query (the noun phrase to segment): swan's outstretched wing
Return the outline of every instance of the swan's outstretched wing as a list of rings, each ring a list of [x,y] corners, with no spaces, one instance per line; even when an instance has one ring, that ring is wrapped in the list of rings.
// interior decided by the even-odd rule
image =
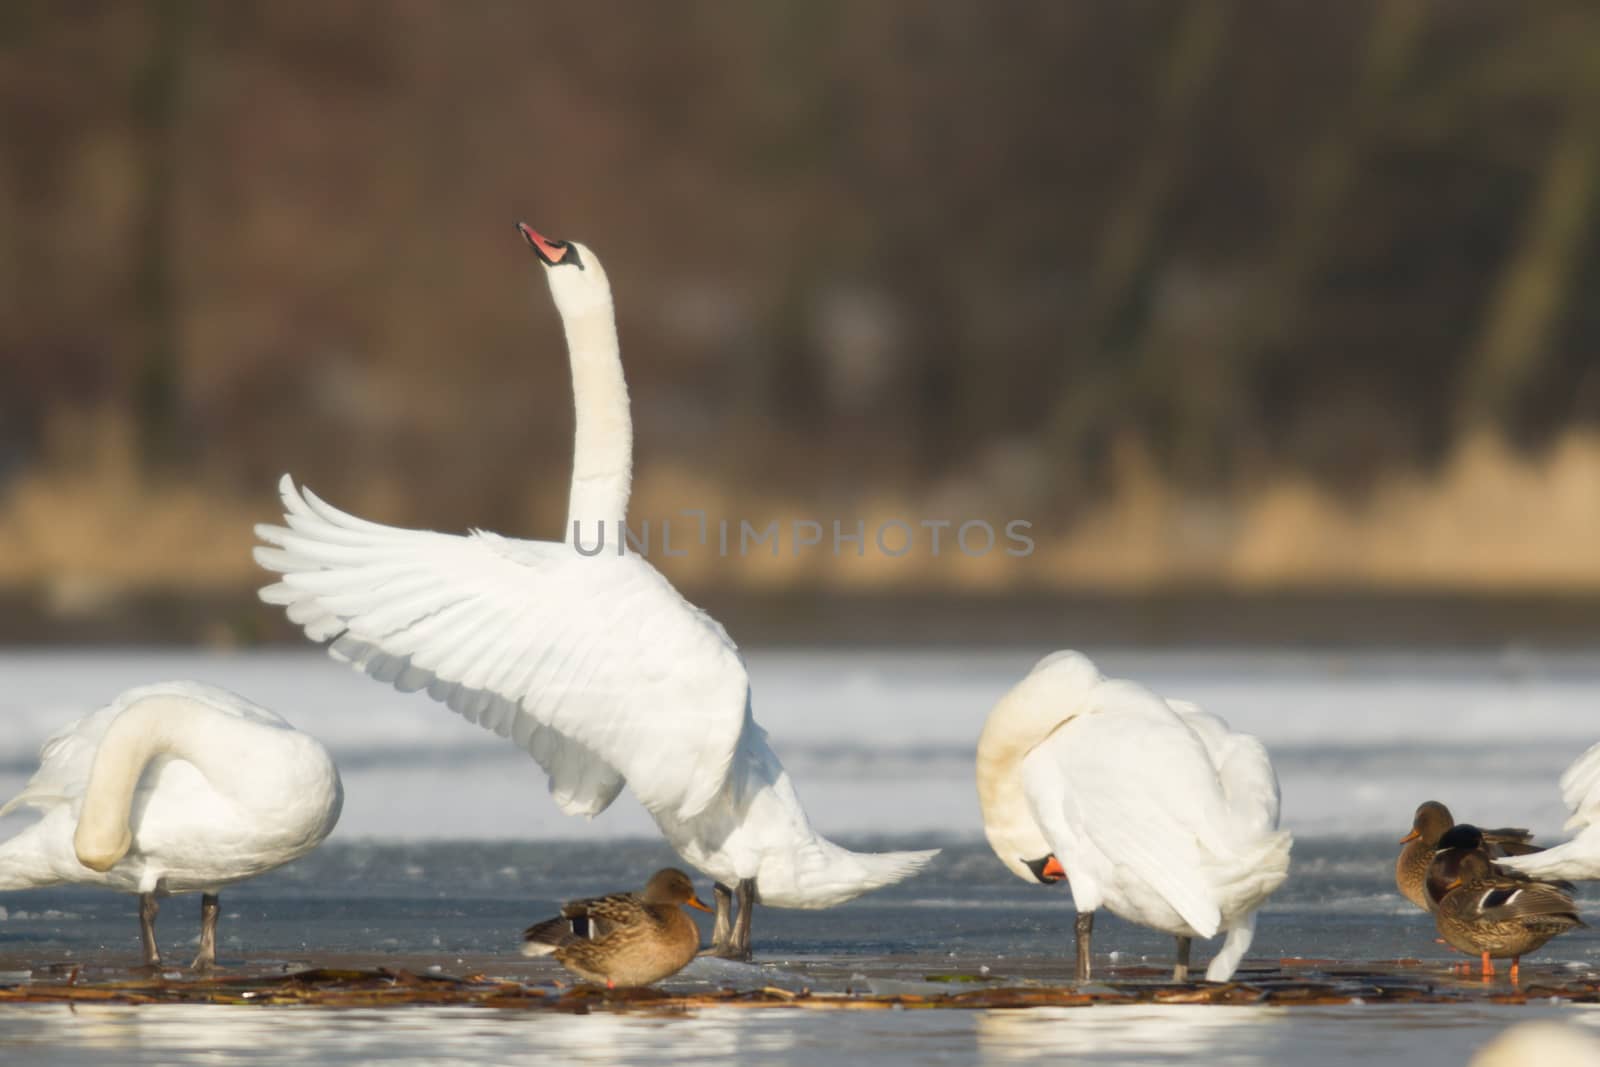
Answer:
[[[1126,867],[1200,934],[1209,937],[1217,931],[1223,918],[1207,872],[1208,856],[1227,851],[1226,815],[1215,771],[1200,738],[1161,699],[1131,683],[1112,681],[1098,683],[1090,695],[1070,694],[1073,703],[1087,708],[1035,749],[1023,762],[1024,785],[1041,827],[1057,848],[1072,880],[1074,863],[1070,841],[1058,845],[1051,824],[1070,826],[1070,835],[1085,839],[1115,867]]]
[[[688,818],[706,807],[723,783],[747,714],[748,678],[735,648],[717,622],[687,603],[655,569],[636,556],[582,556],[567,544],[513,540],[482,532],[459,536],[387,527],[342,513],[284,478],[279,485],[289,527],[259,526],[256,561],[284,577],[259,595],[282,606],[313,640],[331,642],[329,652],[403,691],[424,690],[470,720],[522,744],[549,774],[551,793],[567,813],[595,814],[610,804],[625,781],[648,808]]]

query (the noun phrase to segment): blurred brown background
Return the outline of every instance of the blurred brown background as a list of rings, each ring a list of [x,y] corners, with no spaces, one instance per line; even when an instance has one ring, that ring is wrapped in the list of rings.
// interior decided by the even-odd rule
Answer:
[[[8,1],[0,25],[0,636],[255,637],[276,620],[253,606],[249,524],[275,516],[274,479],[286,470],[347,509],[390,522],[556,536],[564,509],[573,415],[559,324],[514,220],[590,244],[615,285],[637,428],[636,518],[696,508],[733,520],[1031,520],[1037,549],[1029,558],[809,553],[660,561],[692,593],[773,625],[888,627],[932,601],[1030,604],[1040,618],[1073,603],[1090,620],[1156,602],[1179,629],[1213,626],[1212,605],[1289,603],[1301,617],[1353,598],[1410,602],[1415,626],[1451,621],[1464,602],[1485,618],[1592,629],[1600,586],[1600,319],[1596,203],[1600,187],[1600,7],[1584,2],[968,2],[803,0],[696,3]],[[1362,631],[1374,617],[1353,609],[1332,626]]]

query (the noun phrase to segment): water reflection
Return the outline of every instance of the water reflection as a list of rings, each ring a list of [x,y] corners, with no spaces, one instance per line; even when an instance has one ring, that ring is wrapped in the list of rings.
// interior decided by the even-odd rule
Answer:
[[[761,1064],[765,1067],[832,1067],[840,1063],[871,1062],[874,1066],[1091,1061],[1097,1064],[1310,1062],[1334,1065],[1403,1062],[1409,1067],[1461,1066],[1494,1035],[1513,1023],[1541,1018],[1593,1024],[1600,1014],[1566,1005],[1449,1004],[1276,1008],[1193,1005],[1140,1005],[1000,1011],[837,1011],[709,1009],[686,1014],[560,1014],[463,1007],[336,1010],[190,1005],[127,1007],[16,1005],[0,1008],[0,1061],[63,1067],[224,1064],[293,1060],[303,1067],[360,1062],[400,1064],[537,1062],[610,1065]]]
[[[1157,1005],[1083,1007],[983,1012],[977,1019],[977,1044],[983,1063],[1059,1062],[1081,1056],[1131,1055],[1135,1060],[1153,1057],[1244,1065],[1274,1062],[1275,1035],[1269,1031],[1285,1022],[1284,1009],[1203,1005]]]
[[[534,1053],[564,1064],[696,1064],[709,1061],[781,1058],[795,1042],[787,1029],[743,1027],[728,1012],[687,1015],[521,1013],[468,1007],[334,1010],[291,1010],[232,1006],[176,1005],[138,1007],[33,1005],[7,1009],[0,1047],[26,1050],[26,1061],[52,1064],[105,1063],[105,1053],[114,1049],[118,1063],[203,1064],[248,1061],[268,1050],[316,1063],[381,1061],[390,1064],[433,1064],[449,1061],[493,1062]]]

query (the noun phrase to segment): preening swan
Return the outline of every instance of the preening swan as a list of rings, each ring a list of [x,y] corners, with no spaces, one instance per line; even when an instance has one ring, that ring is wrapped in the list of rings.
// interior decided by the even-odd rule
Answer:
[[[547,239],[523,224],[519,229],[542,263],[568,340],[576,409],[574,464],[564,542],[516,540],[481,531],[460,536],[392,528],[346,515],[284,477],[280,487],[288,528],[259,526],[256,560],[283,578],[260,592],[338,658],[403,691],[423,690],[468,719],[524,747],[548,775],[551,795],[566,814],[593,816],[608,807],[626,783],[683,859],[717,881],[714,953],[747,956],[754,901],[787,908],[827,908],[921,870],[935,852],[855,853],[827,841],[810,826],[789,778],[751,714],[748,676],[734,644],[716,621],[689,603],[643,558],[610,550],[584,556],[573,542],[594,543],[602,526],[616,534],[625,518],[632,470],[631,423],[609,285],[599,259],[582,244]],[[737,926],[732,922],[732,886],[741,898]]]
[[[1560,783],[1563,800],[1572,813],[1563,829],[1579,831],[1575,839],[1542,852],[1495,861],[1500,865],[1534,877],[1579,880],[1600,879],[1600,742],[1584,752],[1563,774]]]
[[[1212,981],[1230,978],[1254,937],[1254,911],[1287,877],[1291,835],[1278,829],[1279,787],[1265,749],[1255,738],[1231,732],[1222,720],[1186,703],[1163,700],[1132,682],[1105,679],[1085,656],[1065,650],[1046,657],[994,707],[977,746],[977,781],[986,834],[999,859],[1017,876],[1031,882],[1069,881],[1077,911],[1077,979],[1088,980],[1093,913],[1103,905],[1123,918],[1176,935],[1178,952],[1175,980],[1186,980],[1191,937],[1228,936],[1205,974]]]
[[[97,885],[139,895],[144,963],[160,964],[154,926],[160,896],[197,890],[202,893],[200,950],[193,964],[198,970],[214,965],[219,887],[266,872],[306,854],[332,831],[342,806],[342,787],[335,763],[322,745],[275,714],[229,692],[202,683],[178,681],[127,690],[104,708],[69,725],[45,742],[39,768],[22,791],[0,809],[0,816],[26,806],[42,812],[41,820],[0,845],[0,891],[67,883]]]

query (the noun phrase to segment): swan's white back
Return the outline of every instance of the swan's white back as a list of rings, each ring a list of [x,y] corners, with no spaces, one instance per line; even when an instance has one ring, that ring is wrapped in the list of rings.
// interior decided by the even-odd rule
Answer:
[[[1277,829],[1279,790],[1264,748],[1255,739],[1232,733],[1222,720],[1185,703],[1170,704],[1132,682],[1103,679],[1084,656],[1058,654],[1046,660],[998,706],[984,737],[992,748],[1011,726],[1028,739],[1011,769],[1026,800],[1027,816],[1011,805],[1009,819],[1029,818],[1063,865],[1080,912],[1106,907],[1124,918],[1178,935],[1209,937],[1224,929],[1237,930],[1207,975],[1230,974],[1248,945],[1254,910],[1287,876],[1290,837]]]
[[[62,728],[43,745],[40,766],[21,792],[0,808],[0,815],[28,807],[41,813],[41,820],[0,844],[0,889],[19,889],[65,882],[102,885],[131,892],[208,890],[276,867],[308,852],[332,831],[342,806],[342,786],[331,756],[317,740],[294,729],[280,716],[224,689],[182,680],[125,691],[109,705]],[[79,862],[73,840],[98,752],[110,726],[131,709],[173,700],[204,715],[214,762],[210,777],[186,759],[164,754],[149,762],[137,784],[127,816],[134,839],[128,853],[105,873],[92,870]]]

